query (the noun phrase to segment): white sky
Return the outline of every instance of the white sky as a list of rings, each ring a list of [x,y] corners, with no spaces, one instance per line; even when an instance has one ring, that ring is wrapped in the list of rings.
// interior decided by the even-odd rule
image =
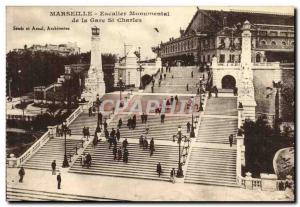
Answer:
[[[26,43],[29,47],[33,44],[60,44],[69,42],[76,42],[83,52],[90,50],[90,38],[91,34],[90,27],[95,25],[101,28],[101,48],[104,53],[114,53],[123,55],[124,47],[124,43],[141,47],[142,60],[146,57],[150,58],[156,56],[151,52],[151,47],[160,43],[160,41],[166,41],[171,37],[178,37],[180,27],[185,29],[191,20],[196,11],[196,6],[192,7],[7,7],[7,25],[6,34],[7,39],[6,52],[15,48],[22,48]],[[49,11],[71,11],[90,11],[97,12],[101,11],[110,12],[118,11],[127,12],[133,10],[138,12],[143,11],[154,12],[161,11],[165,12],[169,11],[171,16],[167,17],[154,16],[138,17],[134,18],[142,18],[143,23],[71,23],[72,17],[54,17],[49,15]],[[46,26],[51,26],[70,27],[70,31],[13,31],[13,26]],[[255,7],[249,8],[231,7],[229,8],[238,9],[293,14],[293,8],[289,7]],[[199,6],[200,9],[207,9],[228,10],[229,7],[207,7]],[[160,30],[159,34],[154,30],[155,26]],[[109,18],[107,17],[92,16],[96,18]],[[131,18],[134,16],[126,16],[126,18]],[[89,19],[92,17],[85,17]]]

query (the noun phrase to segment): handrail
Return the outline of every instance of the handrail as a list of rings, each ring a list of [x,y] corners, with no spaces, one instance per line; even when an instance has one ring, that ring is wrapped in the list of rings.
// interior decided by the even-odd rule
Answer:
[[[17,161],[17,166],[20,166],[29,158],[41,147],[49,140],[50,136],[50,130],[48,130],[48,131],[44,133],[40,139],[36,142],[24,153],[19,157],[17,158],[16,163]]]
[[[67,125],[68,127],[81,113],[82,111],[83,113],[83,110],[81,106],[80,106],[66,119]]]

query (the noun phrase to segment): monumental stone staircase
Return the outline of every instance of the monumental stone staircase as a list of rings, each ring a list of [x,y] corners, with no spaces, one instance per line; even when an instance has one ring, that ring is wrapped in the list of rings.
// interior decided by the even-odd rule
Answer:
[[[27,161],[25,163],[23,166],[26,169],[51,170],[51,164],[53,160],[56,160],[57,171],[62,165],[62,164],[64,157],[64,139],[62,138],[52,138],[44,145]],[[72,154],[72,156],[75,152],[74,146],[78,146],[82,145],[80,140],[74,140],[68,139],[68,134],[67,137],[67,155]]]
[[[161,123],[160,116],[158,115],[148,115],[147,124],[142,124],[140,115],[137,115],[137,124],[135,130],[129,130],[127,126],[127,121],[129,117],[133,117],[133,114],[119,114],[114,117],[108,128],[110,133],[112,128],[117,129],[118,122],[121,117],[123,123],[120,129],[121,138],[128,138],[139,139],[140,137],[145,131],[146,126],[150,127],[149,128],[149,133],[147,136],[150,140],[153,136],[154,140],[172,140],[172,135],[177,133],[178,126],[181,126],[183,135],[189,135],[186,132],[186,126],[187,122],[192,122],[191,116],[170,116],[166,115],[164,123]]]
[[[165,66],[163,70],[162,77],[163,75],[160,88],[158,82],[159,84],[160,73],[158,73],[155,77],[154,93],[187,93],[192,94],[197,92],[197,88],[196,84],[199,83],[199,78],[202,77],[202,73],[200,73],[196,67],[192,66],[190,67],[171,67],[171,72],[166,72]],[[151,92],[151,88],[152,84],[151,82],[145,89],[145,92]],[[186,85],[188,84],[189,86],[189,91],[186,90]],[[166,74],[166,79],[164,79],[164,74]],[[191,75],[192,70],[193,72],[193,78]]]
[[[83,127],[89,127],[90,136],[91,134],[92,136],[95,131],[97,126],[97,124],[98,117],[97,113],[93,113],[95,114],[91,116],[89,116],[88,112],[83,112],[71,123],[69,127],[71,130],[72,135],[83,135],[83,131],[82,133]],[[104,123],[104,119],[108,117],[108,115],[104,115],[102,112],[102,119]]]
[[[40,191],[28,189],[24,189],[13,187],[7,187],[6,194],[7,201],[11,202],[18,201],[72,201],[99,201],[103,202],[108,201],[121,201],[117,199],[115,199],[104,198],[91,196],[64,193],[60,192],[56,192]]]
[[[148,150],[140,148],[139,143],[131,143],[131,139],[127,139],[129,143],[127,148],[129,153],[128,163],[125,163],[121,160],[116,162],[113,158],[113,153],[112,151],[113,147],[109,150],[109,145],[103,141],[97,144],[95,148],[92,144],[87,147],[85,151],[91,154],[92,158],[92,166],[89,168],[82,168],[80,161],[82,159],[78,158],[76,161],[69,171],[69,172],[74,173],[88,174],[110,176],[132,178],[146,179],[157,180],[161,180],[165,181],[169,180],[169,173],[172,167],[176,168],[178,160],[178,146],[162,145],[155,144],[155,151],[151,158],[150,155],[149,148]],[[158,162],[161,162],[163,174],[159,177],[156,171],[156,166]],[[121,146],[121,142],[118,143],[118,147]]]
[[[235,170],[236,156],[236,150],[228,149],[211,148],[201,147],[193,147],[191,157],[189,161],[188,168],[185,180],[186,183],[205,184],[212,185],[231,186],[236,187],[236,177],[235,173],[236,169]]]
[[[235,135],[237,131],[237,103],[236,97],[223,97],[215,98],[213,97],[208,100],[205,110],[204,115],[202,115],[198,136],[192,150],[187,170],[185,181],[186,183],[203,184],[236,187],[236,146],[229,147],[229,135],[234,133],[234,144],[236,143],[235,139]]]

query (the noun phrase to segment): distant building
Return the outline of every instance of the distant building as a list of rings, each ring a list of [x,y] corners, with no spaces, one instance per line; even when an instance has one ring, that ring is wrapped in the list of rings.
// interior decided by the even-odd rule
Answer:
[[[61,44],[57,45],[51,44],[41,45],[37,44],[33,44],[31,47],[27,48],[27,46],[24,46],[24,49],[18,49],[18,48],[13,50],[14,52],[21,53],[27,50],[34,52],[38,52],[39,51],[52,53],[57,54],[63,56],[73,55],[80,54],[80,47],[78,47],[76,42],[72,43],[73,42],[69,42],[66,44]]]
[[[241,28],[243,23],[247,20],[251,23],[252,62],[278,61],[281,62],[294,62],[294,15],[287,15],[264,13],[260,13],[240,11],[226,11],[204,10],[198,9],[188,26],[185,30],[180,29],[180,36],[177,38],[170,38],[168,42],[161,43],[160,47],[161,56],[163,63],[167,62],[174,64],[180,62],[185,65],[195,65],[195,64],[211,62],[213,56],[216,56],[219,63],[240,62],[241,56]]]

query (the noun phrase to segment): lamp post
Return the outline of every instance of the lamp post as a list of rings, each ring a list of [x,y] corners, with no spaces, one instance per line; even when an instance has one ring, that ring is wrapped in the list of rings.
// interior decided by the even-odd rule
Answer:
[[[267,90],[271,90],[272,91],[268,94],[267,94],[266,98],[269,98],[271,94],[273,94],[275,92],[275,114],[274,127],[276,131],[279,131],[280,113],[280,92],[283,86],[283,85],[280,80],[277,82],[273,81],[273,88],[269,87],[266,87]],[[276,91],[273,91],[274,88]]]
[[[191,97],[192,103],[191,108],[192,106],[192,126],[190,134],[190,137],[193,138],[195,137],[194,124],[193,108],[194,102],[194,97]]]
[[[122,98],[122,89],[124,85],[124,82],[122,81],[122,77],[119,77],[118,86],[119,86],[120,94],[120,102],[119,106],[122,107],[123,107]]]
[[[203,85],[201,77],[199,79],[199,112],[202,111],[203,111],[202,102],[202,89]]]
[[[67,70],[65,74],[65,77],[67,89],[67,109],[69,113],[70,111],[70,84],[71,74],[69,70]]]
[[[96,104],[97,112],[97,125],[96,130],[97,134],[99,132],[101,132],[100,123],[100,108],[101,102],[99,96],[99,94],[97,94],[96,99],[95,106]]]
[[[187,137],[183,135],[182,134],[181,130],[181,126],[178,126],[178,130],[176,135],[173,135],[173,142],[175,142],[177,138],[178,147],[179,147],[178,164],[177,177],[180,178],[184,177],[182,168],[181,157],[181,142],[184,137],[184,141],[188,140],[187,139]]]
[[[140,64],[138,68],[137,67],[137,71],[141,72],[140,73],[140,84],[139,89],[142,89],[142,85],[141,74],[143,70],[144,72],[144,69],[141,64]]]
[[[65,147],[64,152],[64,158],[62,166],[64,168],[69,167],[69,165],[67,157],[67,150],[66,139],[66,135],[68,130],[66,121],[64,121],[62,125],[62,131],[64,135],[64,141],[65,139],[64,145],[64,149]]]

